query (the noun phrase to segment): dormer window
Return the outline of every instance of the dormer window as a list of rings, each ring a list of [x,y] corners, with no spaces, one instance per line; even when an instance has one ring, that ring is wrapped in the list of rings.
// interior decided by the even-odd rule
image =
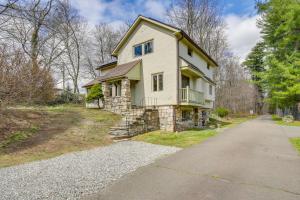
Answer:
[[[187,53],[189,56],[193,56],[192,55],[193,50],[190,48],[188,48]]]
[[[147,42],[144,44],[144,54],[152,53],[153,51],[153,42],[151,41]]]
[[[134,55],[135,57],[142,56],[142,44],[141,44],[134,46]]]

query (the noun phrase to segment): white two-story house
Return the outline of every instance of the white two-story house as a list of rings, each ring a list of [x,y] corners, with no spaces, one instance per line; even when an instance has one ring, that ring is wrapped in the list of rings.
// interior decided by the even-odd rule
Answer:
[[[100,72],[100,76],[83,87],[88,88],[97,83],[101,83],[104,96],[103,107],[107,110],[118,113],[127,113],[133,109],[153,106],[158,112],[159,128],[171,131],[181,130],[185,128],[197,126],[202,126],[207,112],[213,108],[215,97],[215,84],[213,80],[213,73],[218,64],[184,32],[180,29],[147,17],[139,16],[120,41],[111,54],[117,58],[116,61],[102,65],[97,68]]]

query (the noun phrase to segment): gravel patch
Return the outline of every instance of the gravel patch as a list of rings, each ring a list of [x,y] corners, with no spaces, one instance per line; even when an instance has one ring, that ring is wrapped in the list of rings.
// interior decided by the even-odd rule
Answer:
[[[23,199],[77,199],[81,198],[85,195],[89,195],[103,190],[106,185],[126,174],[135,170],[139,167],[147,165],[153,162],[158,158],[167,154],[175,153],[179,148],[150,144],[142,142],[126,141],[114,144],[106,147],[102,147],[90,150],[66,154],[55,158],[39,161],[17,166],[0,169],[0,199]]]

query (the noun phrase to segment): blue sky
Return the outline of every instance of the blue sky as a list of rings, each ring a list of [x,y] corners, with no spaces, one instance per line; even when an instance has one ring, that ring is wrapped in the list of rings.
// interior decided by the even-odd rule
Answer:
[[[89,24],[96,24],[100,22],[106,22],[111,24],[112,26],[117,27],[121,25],[126,21],[132,21],[140,14],[158,19],[164,21],[167,9],[171,6],[172,0],[71,0],[71,2],[79,11],[82,16],[85,17]],[[259,34],[259,30],[256,26],[256,22],[257,16],[254,8],[255,4],[255,0],[218,0],[224,9],[222,14],[227,25],[226,33],[229,44],[233,52],[243,60],[250,50],[260,38]]]

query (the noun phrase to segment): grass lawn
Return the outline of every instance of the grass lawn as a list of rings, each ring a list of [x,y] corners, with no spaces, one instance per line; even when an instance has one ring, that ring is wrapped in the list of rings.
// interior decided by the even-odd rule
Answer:
[[[195,144],[201,143],[203,141],[217,134],[218,132],[219,131],[215,128],[211,128],[213,129],[193,129],[180,132],[176,133],[163,131],[155,131],[139,135],[133,138],[133,140],[140,141],[142,141],[150,143],[163,145],[174,146],[183,148],[191,146]],[[213,123],[220,123],[222,128],[229,127],[231,127],[238,124],[246,121],[253,118],[254,117],[246,117],[244,118],[238,118],[230,119],[219,121],[218,122],[214,121]]]
[[[300,138],[290,138],[290,140],[293,145],[299,153],[300,155]]]
[[[15,107],[0,111],[0,167],[10,166],[27,162],[54,157],[68,152],[84,150],[103,145],[109,144],[112,142],[108,135],[109,128],[120,120],[120,116],[104,111],[97,109],[86,109],[82,106],[74,105],[62,105],[60,106],[46,106],[24,107]]]
[[[300,126],[300,121],[286,122],[282,120],[282,118],[276,115],[272,115],[272,119],[276,122],[276,124],[280,125],[291,126]]]

